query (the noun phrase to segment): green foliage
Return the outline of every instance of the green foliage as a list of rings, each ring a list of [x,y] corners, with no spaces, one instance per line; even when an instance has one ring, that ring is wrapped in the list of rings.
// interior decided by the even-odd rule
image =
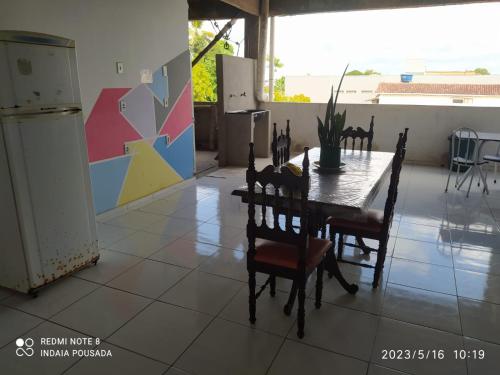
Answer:
[[[484,68],[477,68],[474,70],[474,74],[475,73],[479,75],[490,75],[490,71],[489,73],[488,69]]]
[[[218,54],[234,55],[234,49],[231,44],[227,44],[227,48],[225,48],[226,41],[220,39],[211,49],[192,69],[193,93],[193,97],[194,101],[209,102],[217,102],[217,96],[216,62],[215,57]],[[190,23],[189,32],[189,45],[191,57],[195,58],[210,42],[214,38],[215,34],[201,29],[203,21],[194,21]]]
[[[380,75],[380,73],[372,69],[368,69],[364,72],[357,70],[353,70],[349,72],[346,73],[347,76],[352,76],[371,75]]]
[[[285,96],[285,77],[283,76],[274,81],[274,96],[273,101],[278,102],[294,102],[311,103],[311,98],[303,94],[297,94],[290,96]]]
[[[318,136],[320,141],[321,147],[337,148],[340,147],[341,135],[345,125],[346,117],[346,111],[344,110],[343,114],[335,113],[337,102],[339,92],[348,67],[347,65],[339,83],[335,100],[333,97],[333,86],[332,88],[331,95],[327,105],[327,109],[324,122],[317,116],[318,126]]]

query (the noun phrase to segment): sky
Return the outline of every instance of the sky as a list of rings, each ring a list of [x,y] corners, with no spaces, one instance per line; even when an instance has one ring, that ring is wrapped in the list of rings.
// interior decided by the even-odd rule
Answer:
[[[427,70],[472,70],[478,67],[485,67],[493,74],[500,74],[500,1],[495,3],[389,10],[328,13],[282,17],[277,17],[275,21],[275,54],[285,65],[278,71],[278,75],[340,75],[347,63],[351,64],[349,70],[356,69],[360,70],[373,69],[384,74],[399,74],[404,72],[409,59],[419,59],[424,61]],[[238,21],[231,32],[231,40],[240,41],[244,38],[244,26],[242,21]],[[211,29],[210,23],[206,21],[204,28]],[[243,42],[238,55],[243,55]],[[225,22],[219,21],[220,28]]]

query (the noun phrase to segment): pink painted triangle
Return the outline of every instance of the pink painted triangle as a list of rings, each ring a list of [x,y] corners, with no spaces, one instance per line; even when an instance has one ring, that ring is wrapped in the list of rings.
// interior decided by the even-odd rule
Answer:
[[[131,89],[127,88],[113,88],[111,89],[103,89],[100,94],[86,122],[85,129],[87,142],[89,162],[94,162],[119,156],[124,154],[124,143],[127,142],[142,139],[141,135],[129,124],[119,111],[119,100]]]
[[[193,121],[192,93],[191,86],[191,82],[189,81],[184,88],[178,100],[170,112],[160,131],[160,135],[168,135],[170,137],[170,141],[173,142]]]

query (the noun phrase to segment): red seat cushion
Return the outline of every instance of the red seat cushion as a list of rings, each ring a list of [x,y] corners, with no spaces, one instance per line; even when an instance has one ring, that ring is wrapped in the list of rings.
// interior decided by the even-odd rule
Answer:
[[[291,269],[297,269],[299,259],[298,254],[299,250],[297,246],[266,240],[256,247],[255,261]],[[321,261],[324,255],[331,246],[331,242],[327,240],[310,237],[309,240],[309,246],[306,253],[306,269],[309,270],[315,269]]]
[[[384,212],[379,210],[368,210],[358,215],[356,218],[349,219],[330,217],[327,219],[327,223],[337,232],[347,233],[371,234],[375,235],[381,232],[384,218]]]

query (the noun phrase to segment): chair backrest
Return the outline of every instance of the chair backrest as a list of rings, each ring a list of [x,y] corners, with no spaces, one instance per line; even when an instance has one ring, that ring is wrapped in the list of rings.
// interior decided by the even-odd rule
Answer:
[[[352,126],[343,130],[341,138],[344,142],[344,149],[347,149],[349,139],[352,139],[352,150],[354,150],[356,145],[356,139],[359,138],[360,140],[360,150],[363,150],[364,142],[365,137],[367,141],[366,151],[372,151],[372,145],[374,133],[374,116],[372,116],[368,131],[366,131],[362,128],[358,126],[355,130]]]
[[[291,144],[290,129],[290,120],[287,120],[286,134],[283,134],[283,130],[280,131],[280,135],[278,137],[276,123],[273,124],[273,139],[271,144],[271,148],[273,157],[273,166],[277,167],[289,161],[290,157],[290,148]]]
[[[394,213],[395,205],[397,201],[399,180],[403,162],[405,157],[406,151],[407,134],[409,129],[405,127],[404,133],[399,133],[396,151],[392,163],[390,182],[386,201],[384,209],[384,217],[382,229],[383,234],[387,237],[388,235]]]
[[[477,133],[474,129],[463,127],[454,130],[451,135],[451,153],[452,161],[454,157],[455,158],[462,158],[465,160],[469,160],[474,162],[478,162],[479,138]]]
[[[247,235],[249,242],[248,253],[251,261],[255,253],[255,239],[260,238],[297,246],[299,253],[299,268],[305,265],[305,260],[308,236],[308,213],[307,209],[309,189],[309,165],[308,148],[306,147],[302,166],[303,170],[301,176],[296,176],[286,167],[282,167],[280,171],[271,164],[259,172],[255,170],[254,145],[250,142],[249,165],[246,175],[246,179],[248,187],[248,214]],[[257,225],[255,218],[256,205],[260,205],[262,212],[261,224]],[[294,217],[300,216],[300,229],[298,233],[294,230],[292,223]],[[285,227],[281,229],[279,216],[285,212]],[[269,217],[266,211],[269,207],[272,212],[272,225],[268,225],[267,221]],[[258,182],[260,191],[256,194],[256,186]]]

